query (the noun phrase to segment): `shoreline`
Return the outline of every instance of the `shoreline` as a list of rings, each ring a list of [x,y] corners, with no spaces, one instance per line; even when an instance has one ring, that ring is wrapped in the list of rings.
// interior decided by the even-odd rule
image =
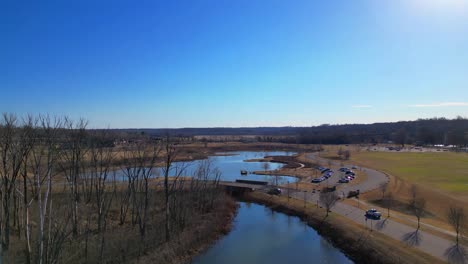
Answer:
[[[298,217],[309,226],[318,232],[319,235],[331,242],[333,246],[341,251],[354,262],[359,263],[381,263],[385,264],[398,263],[444,263],[444,262],[432,256],[413,248],[406,247],[403,243],[376,232],[370,232],[364,228],[355,226],[338,216],[332,213],[326,218],[319,212],[307,210],[316,207],[307,203],[307,209],[293,204],[292,202],[287,204],[278,197],[274,197],[263,193],[252,192],[239,197],[238,201],[251,202],[263,205],[275,211],[289,215]],[[394,251],[387,251],[390,246]],[[317,209],[323,211],[323,209]]]
[[[219,226],[212,233],[207,236],[207,240],[202,243],[187,250],[188,253],[179,261],[172,262],[174,264],[179,264],[192,263],[193,259],[200,255],[204,254],[208,250],[214,245],[221,239],[225,236],[229,234],[232,229],[233,225],[234,218],[235,218],[238,212],[239,205],[235,199],[231,197],[233,201],[234,205],[231,211],[225,215],[224,220],[226,221]],[[231,201],[227,202],[230,203]]]
[[[193,259],[205,252],[231,231],[233,226],[233,221],[238,211],[239,206],[236,199],[226,194],[226,196],[223,208],[219,211],[220,215],[213,218],[211,216],[204,218],[205,222],[198,223],[202,226],[193,226],[186,230],[179,237],[190,237],[191,239],[187,240],[176,238],[167,243],[162,246],[149,251],[144,255],[131,260],[130,263],[157,263],[180,264],[185,264],[192,263]]]

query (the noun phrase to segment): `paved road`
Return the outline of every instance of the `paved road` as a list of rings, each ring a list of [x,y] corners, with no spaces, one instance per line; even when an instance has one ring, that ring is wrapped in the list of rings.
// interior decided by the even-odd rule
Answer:
[[[332,210],[332,211],[349,219],[370,229],[372,223],[372,229],[376,232],[380,232],[402,242],[404,236],[415,231],[413,227],[396,222],[390,219],[385,219],[378,221],[370,220],[366,220],[364,216],[365,212],[364,208],[358,208],[339,202],[338,202]],[[446,261],[447,259],[445,255],[446,250],[453,245],[453,242],[436,236],[423,231],[419,231],[420,239],[419,245],[414,245],[419,249],[429,254]],[[366,168],[360,168],[366,172],[368,177],[366,181],[351,187],[345,187],[340,190],[346,192],[350,190],[359,189],[363,192],[378,188],[382,182],[388,181],[388,177],[384,174],[378,171]],[[307,201],[316,205],[320,194],[308,192],[305,196]],[[290,190],[290,195],[295,198],[300,199],[304,199],[304,192]],[[313,154],[308,154],[307,158],[315,160],[322,159]],[[335,162],[331,165],[336,167],[339,163]]]
[[[319,161],[323,164],[328,164],[326,163],[331,162],[331,169],[335,172],[333,176],[328,179],[332,184],[330,185],[335,185],[339,186],[339,191],[346,194],[352,190],[358,190],[358,189],[362,192],[367,192],[378,188],[381,184],[389,181],[388,176],[381,172],[368,168],[359,167],[359,170],[364,172],[368,175],[366,181],[361,182],[358,184],[353,185],[347,184],[335,184],[340,178],[338,171],[341,166],[340,162],[327,160],[320,157],[315,153],[306,154],[306,158],[315,161]]]

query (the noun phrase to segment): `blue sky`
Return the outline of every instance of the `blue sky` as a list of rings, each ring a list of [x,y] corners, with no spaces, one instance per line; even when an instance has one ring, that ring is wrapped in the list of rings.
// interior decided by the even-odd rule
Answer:
[[[278,1],[274,0],[150,1],[40,1],[2,0],[0,8],[0,85],[1,97],[0,112],[14,112],[18,114],[39,113],[88,118],[92,127],[202,127],[225,126],[305,126],[326,123],[364,123],[405,120],[438,116],[468,116],[468,0],[434,0]]]

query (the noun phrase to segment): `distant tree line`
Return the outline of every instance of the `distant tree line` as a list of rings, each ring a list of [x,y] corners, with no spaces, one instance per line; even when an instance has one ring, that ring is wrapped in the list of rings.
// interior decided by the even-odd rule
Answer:
[[[355,124],[347,125],[325,125],[307,128],[301,128],[296,138],[296,143],[307,144],[345,144],[374,143],[382,143],[393,142],[397,144],[435,145],[437,144],[461,146],[468,146],[468,119],[460,117],[455,119],[436,118],[428,119],[420,119],[415,121],[411,121],[387,123],[379,123],[364,125]]]
[[[259,142],[276,142],[300,144],[361,144],[386,143],[390,141],[399,144],[433,145],[440,144],[447,145],[464,146],[468,146],[468,119],[462,117],[458,117],[454,119],[441,118],[419,119],[415,121],[388,122],[384,123],[364,124],[354,124],[334,125],[326,124],[318,126],[306,127],[263,127],[241,128],[192,128],[170,129],[119,129],[113,131],[130,138],[141,135],[145,135],[156,138],[169,134],[183,142],[197,141],[196,136],[207,136],[197,140],[205,142],[210,141],[210,136],[224,136],[228,135],[237,136],[256,136],[252,138]]]

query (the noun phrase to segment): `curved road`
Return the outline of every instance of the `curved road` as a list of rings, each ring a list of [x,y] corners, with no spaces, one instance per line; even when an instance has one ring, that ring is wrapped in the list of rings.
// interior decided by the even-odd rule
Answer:
[[[351,206],[339,201],[332,209],[332,211],[368,228],[372,225],[374,231],[380,232],[399,241],[403,241],[404,236],[415,231],[413,227],[399,223],[390,219],[385,219],[377,221],[373,220],[366,220],[364,216],[365,210]],[[447,261],[445,254],[447,249],[454,245],[453,241],[442,238],[423,231],[419,231],[420,237],[420,243],[416,247],[425,252],[442,260]],[[343,192],[346,193],[350,190],[354,190],[358,189],[362,192],[366,192],[378,188],[383,182],[388,182],[388,177],[383,173],[372,169],[360,167],[361,170],[367,173],[367,180],[359,184],[344,187],[339,189],[339,193]],[[306,201],[314,204],[318,203],[319,195],[318,193],[295,191],[291,189],[289,196],[303,200],[305,196]],[[320,161],[326,165],[329,161],[319,157],[314,153],[306,155],[306,158],[316,161]],[[341,164],[331,161],[333,169],[337,168]],[[339,173],[335,173],[330,179],[337,179]]]
[[[355,185],[339,184],[340,188],[340,192],[347,193],[352,190],[360,190],[360,192],[367,192],[378,188],[381,184],[389,181],[388,176],[381,172],[368,168],[360,167],[359,170],[366,173],[367,177],[367,180]],[[324,164],[331,162],[332,168],[335,172],[337,172],[341,166],[339,162],[333,161],[318,157],[316,153],[309,153],[311,154],[306,154],[306,158],[315,161],[319,161]],[[333,181],[338,182],[339,178],[339,173],[334,173],[332,177],[328,179]],[[344,166],[349,166],[348,164]]]

